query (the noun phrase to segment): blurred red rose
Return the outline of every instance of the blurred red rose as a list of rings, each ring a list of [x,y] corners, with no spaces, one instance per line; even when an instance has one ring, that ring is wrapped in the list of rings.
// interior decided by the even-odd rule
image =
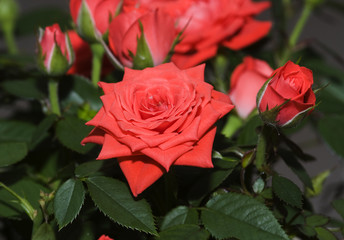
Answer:
[[[212,86],[204,81],[204,65],[180,71],[173,63],[166,63],[153,68],[147,68],[143,70],[134,70],[126,68],[123,81],[116,83],[100,83],[105,95],[101,97],[103,106],[98,113],[87,125],[95,126],[91,133],[81,143],[91,142],[104,145],[97,159],[118,158],[119,164],[128,181],[129,185],[134,196],[138,195],[163,175],[173,165],[182,165],[202,167],[213,167],[211,155],[213,142],[216,131],[215,122],[226,114],[233,108],[228,95],[215,91]]]
[[[79,36],[75,31],[68,31],[68,33],[72,47],[73,47],[75,56],[75,60],[73,64],[69,70],[68,70],[67,74],[75,74],[82,75],[86,77],[90,77],[92,69],[92,53],[89,44],[86,42],[81,38]],[[112,64],[108,61],[106,56],[103,57],[102,70],[102,75],[105,75],[111,72],[114,68]]]
[[[312,89],[313,79],[313,75],[311,70],[288,61],[284,66],[277,69],[272,73],[273,77],[265,87],[258,98],[258,105],[260,112],[264,113],[264,111],[272,109],[277,106],[281,106],[278,114],[275,119],[267,119],[270,121],[274,121],[281,126],[286,126],[294,122],[294,120],[298,120],[298,117],[308,112],[315,106],[316,98]]]
[[[244,58],[243,62],[236,67],[231,76],[230,85],[229,95],[233,103],[238,114],[242,118],[247,118],[248,116],[256,106],[256,97],[259,90],[272,74],[273,70],[265,61],[261,60],[249,56]]]
[[[137,68],[152,67],[163,63],[167,57],[172,47],[174,41],[177,36],[177,32],[175,28],[173,18],[161,11],[140,11],[135,9],[135,10],[126,13],[124,12],[114,18],[110,25],[109,34],[109,43],[112,50],[115,55],[124,66],[132,68]],[[137,52],[139,43],[138,38],[142,37],[142,33],[144,36],[144,43],[141,42],[140,49],[140,53]],[[145,61],[142,66],[134,66],[138,64],[134,58],[139,53],[140,57],[136,58],[140,61]],[[142,44],[147,44],[143,49]],[[147,46],[148,51],[145,50]]]

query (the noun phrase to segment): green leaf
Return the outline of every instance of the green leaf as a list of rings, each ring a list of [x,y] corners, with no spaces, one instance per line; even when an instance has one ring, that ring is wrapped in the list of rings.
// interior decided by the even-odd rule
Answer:
[[[206,169],[202,175],[194,183],[190,188],[187,195],[189,202],[195,205],[199,205],[205,196],[207,195],[217,188],[233,171],[237,165],[238,165],[239,161],[232,159],[226,159],[228,160],[214,158],[213,161],[214,165],[214,169]]]
[[[85,195],[85,190],[81,181],[79,180],[69,179],[62,185],[61,185],[56,194],[54,201],[54,207],[55,217],[58,223],[60,230],[65,226],[73,221],[79,213],[82,207],[84,201]]]
[[[207,230],[209,230],[212,235],[218,239],[225,239],[233,237],[239,239],[251,240],[264,239],[285,240],[289,239],[273,215],[264,204],[261,203],[254,199],[244,195],[232,193],[223,194],[217,195],[206,204],[207,208],[202,210],[201,215],[203,223]]]
[[[159,233],[160,235],[161,236],[154,238],[157,240],[179,240],[183,239],[192,240],[207,240],[209,237],[209,233],[198,226],[196,225],[186,224],[182,224],[184,225],[179,225],[171,227]]]
[[[48,223],[43,223],[37,230],[36,232],[32,238],[32,240],[56,240],[54,230],[52,228]]]
[[[296,158],[291,152],[281,149],[279,152],[280,155],[286,164],[298,177],[307,188],[313,189],[313,186],[312,181],[308,174],[304,168],[298,161]]]
[[[310,226],[315,227],[322,226],[328,223],[329,222],[329,218],[326,217],[321,215],[312,215],[307,217],[306,218],[306,224]]]
[[[337,240],[337,239],[330,231],[326,229],[321,227],[316,227],[318,228],[315,228],[316,233],[317,231],[317,236],[319,240]]]
[[[92,130],[92,126],[86,126],[84,121],[81,120],[75,117],[73,117],[69,116],[64,119],[60,120],[57,124],[56,130],[56,134],[58,139],[62,144],[63,145],[68,148],[79,153],[83,154],[89,151],[93,146],[92,144],[88,144],[84,146],[80,145],[83,138],[87,136],[88,133]]]
[[[298,186],[288,179],[277,175],[274,175],[272,179],[272,188],[277,197],[288,204],[289,204],[298,208],[302,208],[302,194]]]
[[[83,163],[79,165],[75,168],[75,173],[76,177],[81,178],[91,176],[101,169],[103,165],[104,161],[100,160],[94,160],[96,161],[91,161]]]
[[[307,188],[306,191],[306,196],[309,197],[314,197],[318,195],[322,192],[323,186],[324,183],[327,178],[330,174],[331,173],[330,170],[325,170],[325,171],[319,174],[312,179],[313,190]]]
[[[24,142],[0,142],[0,167],[8,166],[16,163],[24,159],[28,152],[28,148],[26,143]]]
[[[179,207],[175,208],[168,213],[167,213],[162,222],[160,228],[162,231],[174,226],[185,224],[198,224],[198,213],[196,209],[187,207],[185,206],[177,206]]]
[[[332,203],[333,208],[338,212],[343,219],[344,219],[344,199],[336,199],[338,200],[334,200]]]
[[[39,99],[39,100],[44,98],[44,94],[40,88],[39,87],[38,81],[37,79],[29,78],[30,79],[18,80],[13,79],[5,81],[0,85],[4,88],[4,90],[13,95],[19,97],[24,98],[35,99]]]
[[[58,117],[58,116],[53,114],[44,118],[40,123],[37,128],[34,132],[32,136],[30,145],[30,149],[32,149],[44,139],[47,135],[48,130],[50,129],[53,124],[54,124]]]
[[[0,120],[0,141],[8,141],[21,142],[25,142],[29,143],[36,128],[33,124],[26,122],[16,121],[12,121]]]
[[[326,142],[334,151],[336,153],[342,157],[344,157],[344,151],[342,139],[342,136],[344,136],[344,115],[336,115],[332,116],[327,116],[322,119],[318,124],[318,130],[321,135]]]
[[[154,223],[154,219],[149,204],[144,200],[140,200],[138,201],[134,200],[126,184],[115,179],[101,176],[88,178],[86,182],[92,199],[99,209],[106,215],[114,221],[123,226],[156,235],[157,233]]]

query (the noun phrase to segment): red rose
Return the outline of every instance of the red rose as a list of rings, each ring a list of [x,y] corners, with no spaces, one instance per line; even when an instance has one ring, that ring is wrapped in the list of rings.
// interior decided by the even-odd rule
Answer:
[[[211,152],[216,130],[214,123],[233,108],[227,95],[213,90],[212,86],[204,81],[204,65],[180,71],[173,63],[166,63],[153,68],[147,68],[143,70],[134,70],[126,68],[123,81],[116,83],[100,83],[105,95],[101,97],[103,106],[98,113],[87,125],[95,126],[91,133],[81,143],[91,142],[104,145],[97,159],[118,158],[119,164],[129,183],[132,192],[135,197],[152,184],[174,165],[182,165],[204,167],[212,167]]]
[[[105,235],[103,235],[97,240],[113,240],[113,239]]]
[[[219,46],[222,45],[234,50],[238,50],[250,45],[265,36],[269,31],[272,23],[268,21],[258,21],[252,18],[270,6],[270,2],[253,2],[249,0],[227,1],[229,0],[188,0],[192,4],[178,17],[179,31],[188,24],[184,32],[182,40],[176,47],[172,60],[180,67],[189,67],[200,63],[216,55]]]
[[[182,36],[182,41],[176,46],[172,61],[181,68],[186,68],[194,66],[216,55],[218,47],[222,45],[234,50],[238,50],[247,46],[257,41],[263,37],[269,32],[271,25],[271,21],[256,21],[253,17],[269,7],[271,3],[267,1],[257,2],[253,2],[250,0],[236,0],[234,1],[222,0],[137,0],[129,0],[124,2],[124,8],[127,12],[133,9],[161,9],[175,19],[178,24],[176,29],[179,31],[185,30]]]
[[[108,30],[110,22],[110,20],[114,17],[118,7],[120,7],[120,0],[70,0],[70,6],[71,16],[77,27],[78,33],[83,37],[89,41],[95,41],[97,36],[105,34]]]
[[[277,106],[280,106],[280,110],[275,119],[267,119],[270,121],[276,121],[279,126],[286,126],[293,123],[298,117],[312,109],[315,105],[316,100],[315,95],[312,89],[313,79],[312,71],[304,67],[295,64],[290,61],[288,61],[284,66],[277,69],[273,72],[272,78],[263,88],[257,102],[260,112],[264,113],[264,111],[272,109]]]
[[[67,74],[77,74],[82,75],[86,77],[90,77],[92,68],[92,54],[91,50],[90,45],[81,38],[79,36],[75,31],[68,31],[68,35],[70,39],[71,44],[74,50],[75,58],[74,62],[70,69],[68,70]],[[112,64],[107,60],[106,56],[104,56],[102,66],[102,75],[105,75],[111,72],[114,68]]]
[[[40,29],[39,39],[38,40],[39,48],[38,55],[40,64],[39,65],[46,73],[54,75],[64,74],[70,67],[74,60],[73,48],[72,47],[69,40],[68,35],[62,32],[58,24],[54,24],[51,26],[49,26],[44,29]]]
[[[138,10],[134,10],[126,13],[122,13],[113,19],[110,26],[109,33],[109,42],[112,50],[119,60],[124,66],[132,68],[135,67],[136,62],[133,58],[137,55],[138,40],[142,35],[140,25],[142,26],[143,30],[145,44],[147,45],[148,51],[141,53],[148,63],[144,63],[144,67],[162,64],[168,55],[172,47],[174,41],[177,36],[177,32],[174,25],[174,20],[172,18],[161,11],[153,11],[143,12]]]
[[[238,114],[242,118],[247,118],[248,116],[256,106],[256,96],[259,90],[272,74],[273,70],[266,62],[261,60],[250,57],[245,57],[242,63],[236,67],[231,76],[230,84],[230,88],[229,95],[233,103]]]

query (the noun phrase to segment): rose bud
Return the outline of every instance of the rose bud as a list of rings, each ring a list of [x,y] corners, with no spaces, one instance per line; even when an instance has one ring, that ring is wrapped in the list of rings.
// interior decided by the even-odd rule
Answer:
[[[44,29],[39,29],[38,47],[38,64],[41,69],[45,72],[50,75],[61,75],[67,72],[71,66],[74,60],[74,53],[68,35],[62,32],[58,24],[54,24],[54,25],[47,27],[43,30]]]
[[[296,125],[300,119],[301,119],[314,108],[316,100],[315,95],[312,89],[313,79],[313,75],[311,70],[288,61],[284,66],[277,69],[272,73],[272,77],[262,87],[257,95],[257,104],[262,120],[270,124],[274,124],[283,127]]]
[[[125,69],[123,80],[117,83],[108,83],[100,82],[99,86],[103,89],[105,95],[101,97],[103,106],[94,118],[86,124],[95,127],[89,135],[83,140],[81,144],[90,143],[102,144],[102,149],[97,159],[101,160],[106,159],[117,158],[120,166],[128,182],[133,195],[136,196],[150,186],[174,165],[181,165],[208,168],[213,167],[212,160],[212,147],[216,131],[215,122],[229,112],[234,107],[231,103],[228,95],[214,90],[212,86],[204,81],[204,65],[180,71],[173,63],[167,63],[155,67],[142,70]]]
[[[113,240],[113,239],[105,235],[103,235],[97,240]]]
[[[244,119],[248,117],[251,112],[256,108],[256,97],[259,90],[272,74],[273,70],[265,61],[253,58],[248,56],[244,58],[243,62],[235,68],[231,76],[230,85],[229,95],[239,116]]]
[[[178,34],[175,28],[173,18],[158,10],[144,13],[137,11],[133,11],[126,13],[122,13],[113,19],[110,26],[109,33],[109,41],[110,47],[115,55],[123,65],[130,68],[139,69],[156,66],[168,61],[170,52],[172,51]]]
[[[111,19],[115,16],[116,13],[120,10],[121,6],[121,0],[70,0],[70,10],[72,18],[77,28],[77,32],[86,40],[90,42],[97,42],[99,37],[104,35],[106,37]]]

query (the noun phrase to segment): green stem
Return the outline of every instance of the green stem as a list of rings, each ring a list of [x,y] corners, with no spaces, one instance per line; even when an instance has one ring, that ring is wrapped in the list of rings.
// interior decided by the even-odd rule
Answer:
[[[290,57],[292,53],[293,49],[296,45],[300,36],[301,33],[314,8],[314,5],[309,3],[306,1],[300,17],[293,30],[288,42],[288,45],[283,54],[281,60],[281,65],[285,64]]]
[[[18,52],[18,50],[17,46],[15,42],[14,31],[14,27],[12,23],[6,23],[8,24],[3,24],[3,26],[2,27],[5,40],[8,50],[9,54],[14,55],[16,55]]]
[[[48,85],[49,91],[49,95],[51,107],[52,113],[57,114],[55,115],[61,116],[61,114],[58,97],[58,81],[55,79],[50,77]]]
[[[91,48],[93,57],[92,60],[92,70],[91,79],[94,86],[97,87],[97,85],[100,79],[101,74],[102,62],[102,61],[104,54],[105,51],[102,45],[98,43],[93,43],[92,45],[91,43]]]
[[[18,202],[30,218],[33,221],[37,214],[37,212],[27,200],[21,197],[15,192],[4,184],[5,183],[0,182],[0,187],[2,187],[18,200],[20,202]]]

